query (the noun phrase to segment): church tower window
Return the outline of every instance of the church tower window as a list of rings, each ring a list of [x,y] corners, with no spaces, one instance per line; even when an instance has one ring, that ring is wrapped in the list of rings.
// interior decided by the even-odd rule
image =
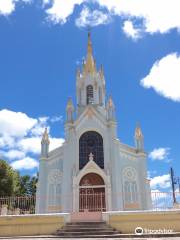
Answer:
[[[85,132],[80,138],[79,143],[79,169],[81,169],[86,165],[90,158],[90,154],[94,155],[93,156],[93,159],[99,167],[104,168],[104,155],[103,144],[103,140],[102,136],[98,133],[94,131],[87,131],[89,132]]]
[[[94,98],[93,93],[93,86],[92,85],[88,85],[87,88],[87,104],[93,104],[93,96]]]

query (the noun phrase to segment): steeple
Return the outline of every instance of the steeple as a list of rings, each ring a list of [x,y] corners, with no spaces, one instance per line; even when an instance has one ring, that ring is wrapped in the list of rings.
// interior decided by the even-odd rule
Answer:
[[[42,137],[41,144],[41,157],[43,158],[47,158],[48,156],[49,150],[49,146],[50,142],[48,132],[46,127]]]
[[[46,127],[42,137],[41,144],[50,144],[49,136],[47,131],[47,127]]]
[[[67,118],[67,122],[73,122],[74,107],[73,104],[71,97],[70,99],[69,97],[66,108]]]
[[[88,33],[87,46],[87,53],[86,57],[82,62],[82,71],[78,67],[76,74],[76,82],[77,104],[77,116],[81,116],[80,115],[84,110],[87,106],[92,105],[100,111],[106,116],[105,101],[106,92],[105,83],[104,73],[102,65],[97,71],[96,67],[96,63],[95,60],[93,56],[93,49],[91,39],[91,35],[89,31]]]
[[[87,53],[86,60],[84,66],[84,73],[90,73],[92,74],[96,72],[96,65],[93,55],[93,51],[92,47],[91,36],[90,32],[88,32],[88,40]]]
[[[142,131],[139,124],[137,124],[135,131],[135,145],[137,150],[139,151],[143,151],[144,149],[144,138],[142,132]]]
[[[115,108],[111,95],[108,100],[106,105],[107,113],[107,120],[114,121],[115,119]]]

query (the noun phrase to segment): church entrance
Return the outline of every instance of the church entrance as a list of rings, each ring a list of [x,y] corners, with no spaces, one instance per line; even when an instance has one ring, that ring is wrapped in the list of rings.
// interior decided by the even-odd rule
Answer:
[[[79,211],[82,212],[86,211],[91,212],[101,212],[106,210],[105,195],[105,184],[103,179],[102,178],[102,177],[95,173],[87,173],[81,180],[79,186]]]

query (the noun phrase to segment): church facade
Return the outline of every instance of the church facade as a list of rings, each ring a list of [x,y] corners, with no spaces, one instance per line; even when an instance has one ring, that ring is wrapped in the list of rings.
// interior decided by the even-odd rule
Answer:
[[[92,44],[90,34],[88,34],[88,42],[86,59],[82,64],[82,69],[77,69],[76,80],[76,88],[77,104],[75,108],[71,99],[68,100],[66,111],[65,136],[65,141],[63,145],[50,152],[49,147],[50,143],[47,128],[43,135],[41,143],[41,153],[39,169],[39,178],[37,186],[36,203],[36,213],[65,212],[100,211],[139,210],[151,209],[151,197],[150,184],[147,178],[146,155],[144,151],[144,141],[142,131],[138,125],[135,130],[135,148],[124,144],[118,139],[116,130],[117,126],[115,115],[115,107],[111,96],[106,101],[106,92],[104,72],[102,66],[97,71],[95,60],[93,56]]]

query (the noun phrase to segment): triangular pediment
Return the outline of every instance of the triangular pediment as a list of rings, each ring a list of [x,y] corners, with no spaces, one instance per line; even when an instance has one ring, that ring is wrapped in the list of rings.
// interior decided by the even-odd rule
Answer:
[[[81,169],[77,175],[77,176],[79,179],[79,180],[85,175],[89,173],[95,173],[101,176],[104,180],[106,183],[106,177],[107,177],[104,171],[92,160],[91,160],[82,168],[84,169]]]
[[[82,122],[88,120],[95,120],[101,124],[102,126],[102,123],[104,127],[106,124],[106,120],[104,116],[94,107],[90,105],[86,107],[86,108],[76,121],[75,124],[77,126],[81,125]]]

